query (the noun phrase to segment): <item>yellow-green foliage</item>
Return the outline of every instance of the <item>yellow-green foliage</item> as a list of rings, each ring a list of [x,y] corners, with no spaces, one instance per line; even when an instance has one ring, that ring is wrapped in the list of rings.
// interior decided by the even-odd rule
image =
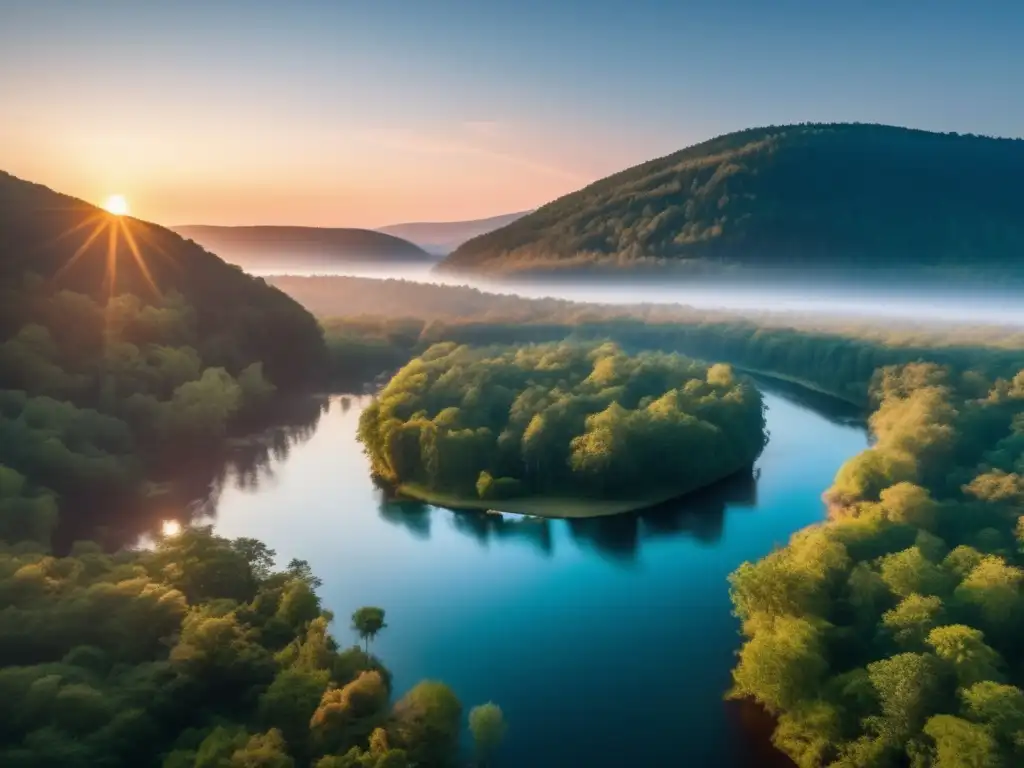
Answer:
[[[707,366],[677,355],[645,352],[631,357],[614,344],[567,344],[475,349],[451,344],[437,344],[400,370],[361,417],[360,434],[378,476],[393,483],[414,483],[438,490],[495,498],[542,493],[608,496],[651,489],[690,489],[721,478],[751,464],[765,445],[763,406],[758,391],[723,365]]]
[[[876,410],[871,418],[876,444],[844,465],[828,494],[833,520],[794,536],[790,544],[755,563],[744,563],[731,577],[733,602],[748,638],[734,672],[736,696],[749,696],[780,715],[774,742],[804,768],[824,766],[913,765],[1007,767],[1024,763],[1024,699],[1020,637],[1024,627],[1024,560],[1021,553],[1020,465],[1024,454],[1024,392],[1016,386],[1021,374],[993,382],[929,363],[881,370],[875,378]],[[828,566],[808,569],[809,562]]]

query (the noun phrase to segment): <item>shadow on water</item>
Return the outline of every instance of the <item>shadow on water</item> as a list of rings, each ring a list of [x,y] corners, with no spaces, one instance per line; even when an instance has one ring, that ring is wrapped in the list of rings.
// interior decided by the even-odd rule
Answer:
[[[481,547],[489,547],[492,543],[517,540],[528,543],[543,555],[548,556],[553,553],[551,522],[547,519],[473,511],[450,511],[453,529],[477,542]],[[381,492],[378,507],[378,513],[382,519],[394,525],[404,528],[417,538],[425,540],[430,538],[433,517],[438,509],[418,501],[401,499],[389,499]]]
[[[825,393],[813,390],[799,384],[762,374],[748,373],[755,381],[759,390],[780,396],[793,403],[812,411],[830,423],[842,426],[863,426],[866,422],[866,412],[863,408]]]
[[[251,494],[276,483],[275,468],[285,464],[294,448],[310,440],[319,428],[321,418],[329,411],[329,399],[325,397],[290,398],[280,403],[265,423],[273,425],[245,437],[229,439],[221,450],[175,461],[166,474],[171,480],[153,486],[149,495],[140,503],[135,501],[125,510],[109,515],[112,522],[101,528],[101,540],[110,547],[130,546],[159,530],[164,523],[172,521],[185,525],[215,514],[222,493],[226,487],[234,487]],[[62,552],[81,536],[75,525],[76,520],[89,520],[89,525],[96,525],[94,516],[69,514],[62,517],[62,527],[55,538],[55,549]]]
[[[431,537],[432,508],[421,502],[413,500],[388,500],[383,491],[378,490],[379,499],[378,508],[378,513],[382,519],[389,523],[407,529],[416,539],[427,540]]]
[[[730,509],[754,508],[757,497],[757,474],[749,469],[691,494],[631,513],[607,517],[567,520],[567,524],[575,541],[579,544],[591,547],[605,559],[625,564],[635,561],[645,541],[661,538],[688,536],[703,544],[713,545],[721,540],[726,513]]]
[[[607,560],[627,565],[636,559],[645,540],[670,537],[689,536],[699,542],[712,545],[721,540],[727,509],[753,508],[757,501],[757,474],[748,470],[692,494],[632,513],[605,517],[568,519],[556,522],[566,524],[574,543],[591,549]],[[445,510],[451,517],[453,529],[471,538],[484,548],[496,542],[517,540],[528,543],[545,556],[550,556],[554,550],[552,526],[556,521],[544,518],[469,510]],[[390,499],[380,490],[378,510],[381,519],[407,530],[419,540],[430,539],[436,508],[414,500]]]

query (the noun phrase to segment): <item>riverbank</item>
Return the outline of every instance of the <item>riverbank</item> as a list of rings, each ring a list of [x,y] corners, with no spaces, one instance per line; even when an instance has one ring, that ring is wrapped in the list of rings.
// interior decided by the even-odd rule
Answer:
[[[866,409],[868,404],[866,400],[860,401],[816,384],[806,379],[744,366],[732,364],[733,368],[738,371],[753,376],[793,385],[821,395],[826,396],[861,409]]]
[[[399,495],[435,506],[457,511],[491,511],[552,519],[579,519],[609,517],[638,511],[677,500],[720,483],[745,471],[749,471],[749,467],[741,467],[689,487],[662,490],[627,498],[609,499],[596,499],[568,496],[529,496],[506,499],[493,499],[489,500],[435,491],[419,484],[407,483],[398,486],[397,491]]]

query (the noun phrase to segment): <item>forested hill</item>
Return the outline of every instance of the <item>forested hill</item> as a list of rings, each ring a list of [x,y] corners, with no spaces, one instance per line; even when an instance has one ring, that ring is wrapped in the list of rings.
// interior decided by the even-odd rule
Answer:
[[[40,290],[52,295],[63,288],[104,303],[111,295],[130,294],[146,305],[181,299],[194,315],[194,336],[203,340],[203,358],[236,372],[249,363],[260,361],[268,378],[279,386],[302,385],[315,376],[322,361],[323,339],[315,320],[290,297],[165,228],[129,217],[115,217],[85,202],[0,172],[0,340],[10,337],[33,314],[24,280],[31,273],[46,280]]]
[[[191,225],[175,227],[175,231],[211,250],[231,262],[246,268],[262,268],[269,269],[306,268],[353,262],[382,263],[432,263],[437,260],[417,245],[394,235],[365,229],[286,226],[219,226]]]
[[[50,542],[59,513],[65,530],[92,535],[100,520],[113,520],[122,509],[141,514],[148,485],[174,479],[182,466],[201,455],[216,453],[227,436],[267,417],[275,405],[274,393],[319,386],[327,358],[322,331],[313,317],[290,297],[166,229],[133,218],[115,216],[79,200],[0,173],[0,540]]]
[[[722,136],[616,174],[559,199],[502,228],[466,242],[442,263],[445,269],[507,271],[604,266],[619,268],[727,264],[766,269],[873,269],[877,267],[991,269],[1005,274],[1024,272],[1024,190],[1024,140],[937,133],[886,126],[859,124],[807,124],[753,129]]]

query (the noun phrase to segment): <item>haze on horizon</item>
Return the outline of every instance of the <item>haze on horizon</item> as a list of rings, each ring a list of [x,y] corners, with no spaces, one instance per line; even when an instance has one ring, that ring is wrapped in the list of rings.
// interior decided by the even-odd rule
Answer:
[[[1024,91],[1024,8],[1011,2],[859,3],[856,7],[809,3],[601,1],[480,3],[439,0],[417,10],[399,2],[247,2],[143,4],[112,0],[84,3],[11,0],[0,7],[0,71],[18,75],[0,79],[0,169],[99,204],[113,194],[125,195],[133,215],[165,224],[279,224],[376,227],[403,222],[468,220],[533,208],[605,175],[713,136],[750,126],[811,121],[881,122],[941,131],[1020,136],[1024,102],[1006,96]]]

